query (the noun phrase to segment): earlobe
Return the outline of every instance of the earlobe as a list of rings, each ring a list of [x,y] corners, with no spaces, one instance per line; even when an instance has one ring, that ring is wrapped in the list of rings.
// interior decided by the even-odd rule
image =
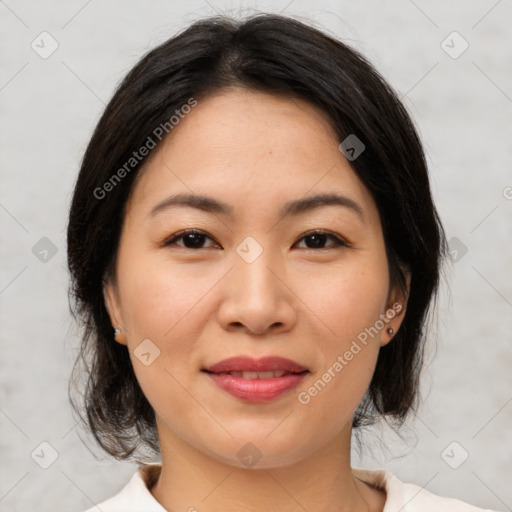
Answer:
[[[385,317],[387,320],[386,326],[385,326],[381,335],[381,341],[380,346],[382,347],[386,345],[392,341],[400,327],[403,320],[404,308],[401,302],[397,301],[390,306],[388,308],[385,314]]]
[[[393,291],[388,298],[388,303],[387,310],[385,314],[388,321],[381,337],[381,347],[386,345],[391,342],[396,335],[404,319],[409,295],[411,278],[410,273],[408,269],[401,269],[403,270],[406,282],[406,289],[404,290],[399,287],[395,287]]]

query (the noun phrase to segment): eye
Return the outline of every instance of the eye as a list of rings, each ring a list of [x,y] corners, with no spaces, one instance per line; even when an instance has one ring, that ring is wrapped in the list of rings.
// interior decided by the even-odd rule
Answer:
[[[205,240],[206,239],[214,240],[204,233],[200,231],[196,230],[185,230],[177,233],[173,235],[163,243],[163,246],[180,245],[178,246],[183,247],[189,249],[201,249]],[[183,245],[174,243],[177,241],[183,239]]]
[[[212,238],[202,231],[190,229],[178,232],[163,242],[164,247],[175,245],[188,249],[200,249],[205,248],[204,243],[206,239],[213,240]],[[315,230],[301,237],[298,241],[307,240],[305,249],[328,249],[340,246],[350,247],[349,243],[343,240],[331,232],[319,230]],[[333,239],[334,243],[326,247],[324,246],[328,238]],[[179,240],[183,240],[183,244],[177,244]]]
[[[306,242],[307,247],[304,248],[308,249],[328,249],[333,248],[337,246],[344,246],[348,247],[351,245],[349,243],[341,239],[333,233],[326,231],[316,230],[308,233],[299,239],[299,241],[304,240],[309,240],[309,244]],[[327,247],[323,247],[323,246],[328,238],[334,239],[334,243]]]

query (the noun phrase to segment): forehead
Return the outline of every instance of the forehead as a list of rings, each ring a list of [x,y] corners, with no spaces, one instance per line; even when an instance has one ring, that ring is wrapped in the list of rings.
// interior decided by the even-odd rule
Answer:
[[[276,210],[285,202],[311,193],[340,192],[374,210],[371,196],[338,148],[339,142],[326,114],[316,107],[301,99],[279,96],[238,88],[231,88],[199,100],[192,110],[180,120],[163,142],[154,152],[141,170],[132,195],[132,201],[147,208],[171,193],[183,192],[213,195],[225,202],[243,207],[255,206],[256,210],[275,206]]]

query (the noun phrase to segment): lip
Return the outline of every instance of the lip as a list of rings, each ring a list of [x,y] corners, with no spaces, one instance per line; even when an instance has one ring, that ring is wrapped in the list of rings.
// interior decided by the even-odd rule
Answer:
[[[246,356],[239,356],[226,359],[208,367],[204,368],[205,371],[218,374],[218,373],[234,371],[278,371],[280,370],[292,373],[298,373],[306,371],[308,369],[289,359],[276,356],[272,356],[256,359]]]
[[[226,374],[207,373],[208,377],[221,389],[235,397],[243,400],[247,402],[258,403],[270,402],[287,394],[299,384],[308,372],[292,373],[277,377],[266,379],[247,379]]]
[[[227,359],[208,367],[203,370],[214,383],[220,388],[233,396],[246,402],[255,403],[263,403],[272,401],[287,394],[299,384],[309,371],[299,364],[289,359],[274,356],[258,359],[242,356]],[[285,371],[289,373],[278,377],[263,379],[250,379],[222,373],[234,371],[238,372],[249,371],[261,372],[266,371]]]

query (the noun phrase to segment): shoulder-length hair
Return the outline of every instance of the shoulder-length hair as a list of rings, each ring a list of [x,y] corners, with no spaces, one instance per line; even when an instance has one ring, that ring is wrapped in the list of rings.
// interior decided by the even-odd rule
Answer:
[[[127,169],[125,164],[159,127],[168,125],[170,118],[193,98],[197,101],[226,87],[238,86],[279,95],[299,97],[320,108],[329,118],[341,143],[351,134],[363,142],[366,150],[349,164],[374,198],[380,214],[389,266],[391,284],[406,290],[404,270],[409,271],[411,278],[405,317],[395,338],[380,350],[371,384],[353,419],[354,428],[371,424],[383,416],[401,426],[409,411],[416,409],[428,313],[437,292],[442,258],[446,255],[445,235],[431,196],[427,167],[421,143],[410,117],[394,91],[362,55],[342,42],[301,22],[281,15],[259,14],[243,20],[220,16],[200,20],[143,56],[118,86],[96,127],[83,158],[71,205],[67,235],[69,268],[71,277],[70,296],[74,300],[73,313],[82,320],[84,327],[81,348],[73,370],[73,377],[83,361],[86,365],[87,382],[79,400],[71,402],[103,449],[117,459],[128,459],[140,445],[158,454],[159,445],[154,412],[139,386],[130,361],[127,347],[113,341],[113,329],[104,303],[103,284],[114,271],[125,206],[136,177],[147,158],[142,158]],[[124,167],[123,178],[114,183],[109,180]],[[103,193],[105,183],[110,183],[108,198]],[[157,147],[161,140],[153,136]]]

